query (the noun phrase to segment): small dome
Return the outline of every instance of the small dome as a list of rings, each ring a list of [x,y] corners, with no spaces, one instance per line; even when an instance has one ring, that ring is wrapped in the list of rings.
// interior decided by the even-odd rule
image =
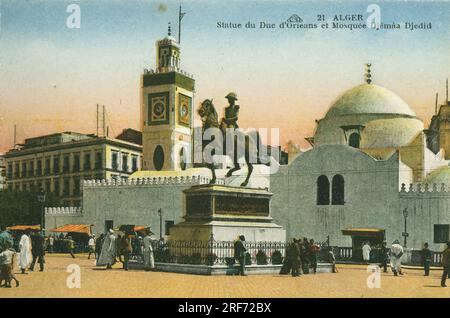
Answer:
[[[424,183],[431,184],[442,184],[442,183],[446,184],[450,184],[450,166],[446,166],[438,169],[432,172],[425,178]]]
[[[406,103],[399,96],[387,89],[373,84],[362,84],[347,91],[337,99],[329,110],[325,117],[327,118],[345,115],[358,114],[400,114],[415,117],[416,115]]]

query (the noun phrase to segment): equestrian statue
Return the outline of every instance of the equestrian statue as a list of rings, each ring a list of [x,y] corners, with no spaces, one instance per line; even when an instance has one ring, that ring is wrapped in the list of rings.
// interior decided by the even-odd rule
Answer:
[[[214,128],[222,134],[222,144],[223,150],[222,154],[229,156],[233,161],[234,166],[227,172],[226,177],[230,177],[234,172],[241,169],[240,165],[237,161],[243,156],[248,168],[248,172],[246,178],[241,184],[244,188],[248,183],[253,170],[253,163],[261,163],[259,159],[259,148],[257,143],[259,139],[257,132],[253,135],[248,134],[239,129],[237,122],[240,106],[236,105],[237,97],[235,93],[231,92],[225,98],[228,100],[229,106],[225,108],[225,116],[219,124],[218,117],[212,99],[207,99],[202,102],[197,114],[201,117],[203,123],[202,128],[202,137],[209,128]],[[210,169],[212,174],[212,178],[209,184],[215,184],[216,180],[215,167],[211,159],[206,161],[203,157],[204,166]],[[202,138],[202,151],[207,146],[212,144],[216,141],[213,135],[210,141]],[[233,149],[227,149],[227,137],[234,137]],[[253,150],[255,161],[251,156]],[[233,134],[229,135],[231,131]]]

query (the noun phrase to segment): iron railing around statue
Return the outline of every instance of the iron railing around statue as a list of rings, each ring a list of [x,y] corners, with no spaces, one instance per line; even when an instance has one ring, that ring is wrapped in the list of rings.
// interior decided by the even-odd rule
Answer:
[[[347,263],[362,262],[362,252],[358,251],[361,255],[353,255],[353,247],[335,247],[331,247],[334,253],[336,261],[342,263]],[[414,250],[406,252],[412,254],[408,259],[408,263],[405,265],[419,266],[423,266],[422,253],[420,250]],[[372,248],[370,255],[370,263],[381,263],[383,256],[382,250],[379,248]],[[442,266],[442,252],[431,251],[431,266]],[[355,258],[354,256],[359,256]]]
[[[210,240],[208,241],[154,241],[152,245],[153,247],[155,262],[200,265],[231,265],[235,263],[234,254],[234,241],[220,241]],[[269,264],[282,264],[285,253],[286,242],[243,242],[246,249],[246,261],[247,265],[254,264],[264,265]]]

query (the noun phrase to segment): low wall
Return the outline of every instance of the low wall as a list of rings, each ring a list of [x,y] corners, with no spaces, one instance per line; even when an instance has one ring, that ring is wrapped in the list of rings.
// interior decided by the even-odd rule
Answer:
[[[46,230],[50,230],[63,225],[70,224],[84,224],[82,208],[78,207],[45,207],[45,226]]]
[[[160,263],[155,263],[155,268],[157,271],[189,274],[202,275],[236,275],[238,272],[238,265],[229,266],[225,265],[215,265],[211,266],[205,265],[178,264],[174,263]],[[257,274],[278,275],[281,269],[282,265],[262,265],[252,264],[245,267],[246,274],[253,275]],[[327,263],[318,263],[317,268],[317,273],[332,273],[332,265]],[[143,269],[143,264],[138,262],[130,262],[130,268],[135,269]]]

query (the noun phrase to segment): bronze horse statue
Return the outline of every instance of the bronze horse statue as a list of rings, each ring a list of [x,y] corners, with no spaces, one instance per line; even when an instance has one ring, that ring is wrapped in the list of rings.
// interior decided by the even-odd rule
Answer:
[[[226,126],[223,121],[219,124],[217,113],[211,99],[207,99],[202,102],[198,112],[203,121],[202,134],[208,129],[215,128],[216,133],[221,132],[222,136],[222,145],[217,145],[223,147],[223,152],[221,153],[228,156],[233,160],[234,166],[227,172],[226,177],[230,177],[234,172],[241,169],[238,159],[243,156],[248,168],[248,172],[246,178],[242,183],[241,186],[245,187],[248,183],[253,170],[253,166],[251,158],[250,159],[251,150],[254,150],[255,157],[257,161],[253,161],[253,163],[259,163],[259,156],[257,144],[258,137],[257,132],[255,135],[257,140],[252,136],[238,129],[234,130],[234,138],[233,149],[227,149],[226,144],[227,146],[226,136],[228,135]],[[214,184],[216,181],[216,177],[214,164],[211,160],[210,162],[204,162],[204,165],[212,171],[212,178],[209,184]],[[202,138],[203,141],[202,146],[202,150],[204,150],[206,146],[214,142],[216,138],[212,137],[211,141],[206,141]],[[245,140],[245,142],[236,142],[239,140]]]

